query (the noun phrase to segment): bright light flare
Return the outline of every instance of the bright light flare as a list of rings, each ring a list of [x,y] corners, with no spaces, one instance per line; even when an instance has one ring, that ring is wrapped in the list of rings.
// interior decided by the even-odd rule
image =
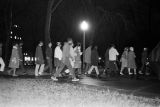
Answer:
[[[86,21],[82,21],[80,25],[81,30],[86,31],[89,29],[89,25]]]

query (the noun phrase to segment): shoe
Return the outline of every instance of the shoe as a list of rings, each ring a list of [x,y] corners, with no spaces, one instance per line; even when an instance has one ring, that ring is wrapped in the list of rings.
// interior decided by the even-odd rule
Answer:
[[[139,71],[139,74],[143,74],[142,71]]]
[[[129,72],[129,75],[132,75],[134,73]]]
[[[40,76],[44,74],[43,73],[39,73]]]
[[[35,77],[38,77],[40,75],[35,75]]]
[[[23,72],[22,75],[27,75],[27,73],[25,72]]]
[[[19,75],[14,74],[11,76],[16,77]]]
[[[146,76],[149,76],[151,74],[149,73],[145,73]]]
[[[79,79],[75,78],[71,80],[73,81],[76,82],[74,81],[79,81]]]
[[[120,74],[120,75],[124,75],[121,71]]]
[[[100,77],[99,73],[98,75],[96,75],[97,78],[101,78]]]
[[[51,79],[54,81],[58,81],[58,79],[57,78],[52,76]]]

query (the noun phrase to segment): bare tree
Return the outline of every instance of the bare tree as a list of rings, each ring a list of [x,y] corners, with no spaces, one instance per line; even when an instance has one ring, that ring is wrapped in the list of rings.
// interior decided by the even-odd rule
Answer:
[[[50,32],[50,27],[52,15],[57,8],[60,4],[60,2],[61,4],[63,0],[59,0],[56,4],[55,0],[49,0],[47,10],[46,20],[45,29],[45,42],[47,45],[49,41],[50,42],[51,41]]]

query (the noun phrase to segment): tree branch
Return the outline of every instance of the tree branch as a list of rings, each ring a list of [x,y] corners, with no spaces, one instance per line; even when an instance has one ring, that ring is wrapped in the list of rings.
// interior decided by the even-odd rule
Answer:
[[[51,11],[52,14],[60,4],[60,2],[61,4],[63,0],[59,0],[59,1],[54,7]]]

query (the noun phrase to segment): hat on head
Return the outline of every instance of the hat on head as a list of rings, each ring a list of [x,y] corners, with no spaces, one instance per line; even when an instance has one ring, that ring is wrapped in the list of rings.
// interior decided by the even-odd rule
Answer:
[[[61,45],[61,42],[57,42],[57,45]]]

